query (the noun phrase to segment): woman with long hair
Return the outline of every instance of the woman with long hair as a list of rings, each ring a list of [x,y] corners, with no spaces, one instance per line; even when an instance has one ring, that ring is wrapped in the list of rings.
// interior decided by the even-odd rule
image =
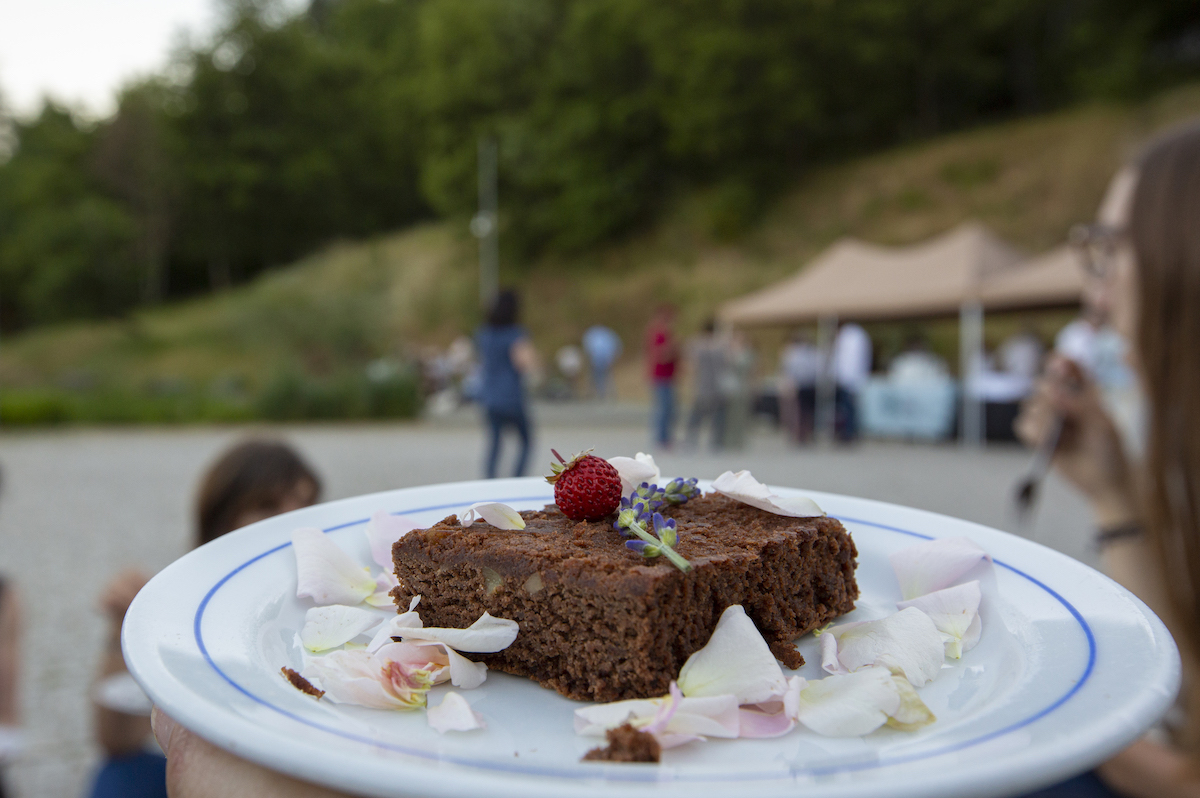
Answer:
[[[496,478],[502,433],[507,428],[511,428],[519,435],[520,447],[513,472],[513,476],[522,476],[527,468],[531,436],[524,381],[526,376],[536,368],[536,354],[526,331],[519,323],[519,302],[517,294],[510,290],[503,290],[495,297],[485,324],[476,331],[475,342],[481,361],[481,385],[479,398],[485,412],[490,436],[485,472],[488,478]]]
[[[1111,291],[1113,322],[1131,344],[1131,364],[1139,375],[1148,413],[1144,457],[1137,463],[1129,457],[1096,389],[1073,362],[1055,357],[1016,425],[1025,442],[1038,445],[1061,420],[1061,434],[1054,458],[1054,466],[1083,492],[1093,504],[1106,571],[1147,603],[1167,624],[1181,650],[1184,679],[1180,699],[1161,727],[1100,767],[1090,793],[1145,798],[1200,795],[1200,558],[1200,125],[1194,124],[1161,137],[1115,178],[1098,220],[1081,239],[1089,271]]]

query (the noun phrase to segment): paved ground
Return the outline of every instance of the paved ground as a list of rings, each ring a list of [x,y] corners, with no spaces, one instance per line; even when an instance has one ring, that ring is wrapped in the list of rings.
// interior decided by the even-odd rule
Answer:
[[[0,435],[0,464],[5,476],[0,508],[0,571],[13,577],[24,594],[29,615],[24,654],[23,704],[32,747],[9,776],[18,798],[75,798],[81,795],[96,760],[86,696],[105,630],[95,602],[106,580],[120,568],[135,565],[154,572],[183,553],[189,539],[192,492],[203,470],[225,446],[251,431],[244,427],[174,430],[91,430]],[[876,498],[929,509],[1003,528],[1012,528],[1007,508],[1012,486],[1027,462],[1027,454],[1013,447],[966,453],[955,447],[869,444],[848,450],[794,450],[771,433],[762,430],[743,453],[661,455],[665,472],[711,477],[728,468],[750,468],[762,481]],[[482,437],[470,418],[457,416],[434,423],[412,425],[284,427],[265,431],[288,439],[302,450],[325,480],[325,498],[331,499],[391,488],[478,477],[482,455]],[[571,412],[543,412],[534,467],[540,469],[551,445],[565,453],[596,445],[603,454],[633,453],[646,447],[645,431],[623,410],[589,417],[588,425],[573,424]],[[1048,483],[1034,534],[1041,541],[1090,562],[1088,517],[1081,501],[1060,483]]]

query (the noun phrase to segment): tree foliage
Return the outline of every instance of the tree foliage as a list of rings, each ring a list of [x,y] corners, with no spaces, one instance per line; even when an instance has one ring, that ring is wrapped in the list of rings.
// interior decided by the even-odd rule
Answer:
[[[314,0],[307,12],[283,17],[269,0],[237,0],[212,41],[182,53],[166,73],[124,90],[114,117],[89,125],[49,102],[36,118],[14,122],[10,157],[0,167],[0,325],[10,328],[74,317],[119,314],[138,304],[227,287],[339,237],[368,236],[433,215],[464,217],[475,209],[477,144],[483,135],[498,139],[506,251],[510,257],[581,250],[651,222],[674,195],[693,187],[713,187],[714,233],[736,235],[771,195],[808,165],[906,139],[1098,96],[1130,96],[1195,73],[1196,22],[1188,0],[679,0]]]

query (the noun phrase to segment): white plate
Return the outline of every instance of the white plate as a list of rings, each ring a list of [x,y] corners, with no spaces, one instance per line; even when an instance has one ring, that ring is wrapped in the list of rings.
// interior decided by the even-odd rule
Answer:
[[[572,796],[716,796],[752,791],[757,795],[921,797],[1013,795],[1084,770],[1136,739],[1167,709],[1179,685],[1179,655],[1164,626],[1143,603],[1106,577],[1057,552],[990,528],[918,510],[839,495],[805,492],[850,529],[859,550],[860,611],[881,615],[900,597],[886,554],[928,538],[968,535],[995,557],[998,599],[985,606],[982,642],[920,692],[939,720],[916,734],[884,729],[862,739],[826,739],[801,729],[776,740],[716,740],[667,751],[661,765],[582,764],[579,757],[598,742],[572,732],[573,702],[527,680],[492,671],[483,687],[464,693],[487,721],[487,730],[441,736],[427,727],[424,712],[388,712],[315,701],[290,687],[279,674],[282,666],[300,667],[294,638],[309,602],[295,598],[296,574],[288,535],[297,526],[321,526],[342,547],[370,563],[364,528],[367,518],[380,509],[432,523],[478,500],[499,500],[521,509],[538,509],[551,500],[551,488],[538,478],[431,486],[380,493],[315,506],[254,524],[192,552],[158,574],[136,597],[125,620],[122,646],[131,671],[157,705],[213,743],[249,759],[312,781],[371,796],[490,796],[521,798]],[[812,635],[799,643],[809,663],[799,672],[810,678],[822,677]],[[429,696],[435,705],[447,687],[437,687]]]

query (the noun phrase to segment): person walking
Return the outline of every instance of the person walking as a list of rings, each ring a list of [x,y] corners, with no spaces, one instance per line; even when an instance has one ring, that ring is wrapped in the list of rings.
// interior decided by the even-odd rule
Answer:
[[[723,441],[725,406],[722,391],[722,380],[726,365],[726,347],[715,331],[715,320],[710,319],[704,325],[702,332],[689,343],[688,351],[693,377],[693,401],[687,424],[687,446],[698,449],[701,429],[707,422],[711,427],[711,445],[714,450],[722,449]]]
[[[664,303],[658,306],[646,332],[645,343],[646,361],[653,391],[652,438],[655,443],[664,448],[670,448],[672,441],[675,407],[674,384],[679,350],[673,332],[675,310],[672,305]]]
[[[531,437],[524,378],[536,368],[536,353],[524,328],[519,325],[519,298],[513,290],[503,290],[495,298],[485,324],[476,331],[475,342],[480,358],[480,377],[479,400],[484,410],[490,438],[485,470],[486,478],[496,478],[503,431],[508,428],[515,430],[521,442],[513,473],[514,477],[525,474],[530,448]]]
[[[728,449],[741,450],[746,446],[754,400],[754,388],[753,383],[755,360],[755,352],[745,335],[740,332],[733,332],[728,339],[726,350],[726,366],[722,374],[721,387],[724,405],[723,446]]]
[[[832,358],[833,374],[836,386],[835,403],[835,436],[839,442],[848,443],[855,441],[858,436],[858,406],[859,396],[870,377],[872,362],[872,343],[866,331],[859,324],[848,323],[841,325],[834,343]]]
[[[780,418],[793,443],[810,443],[814,434],[817,390],[821,369],[821,353],[814,343],[810,333],[796,332],[780,354]]]
[[[594,396],[600,400],[608,399],[612,388],[611,371],[615,362],[622,352],[623,344],[617,333],[607,326],[596,324],[586,330],[582,339],[582,345],[591,366]]]

